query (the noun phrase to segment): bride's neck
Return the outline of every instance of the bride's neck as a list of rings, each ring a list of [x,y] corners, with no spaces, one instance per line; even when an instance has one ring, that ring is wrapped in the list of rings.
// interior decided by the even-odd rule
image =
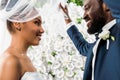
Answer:
[[[21,53],[22,53],[26,54],[27,52],[27,48],[28,50],[29,45],[24,42],[24,40],[17,38],[12,38],[12,40],[10,46],[10,47],[14,48],[20,52]]]

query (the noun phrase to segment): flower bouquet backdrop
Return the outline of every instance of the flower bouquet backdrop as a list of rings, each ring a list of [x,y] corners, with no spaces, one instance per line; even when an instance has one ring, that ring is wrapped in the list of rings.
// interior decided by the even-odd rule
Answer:
[[[43,18],[43,25],[45,32],[42,37],[42,40],[40,41],[40,45],[35,47],[33,46],[30,47],[28,51],[28,55],[31,59],[35,67],[36,67],[40,74],[43,80],[82,80],[83,76],[84,69],[85,57],[81,56],[79,52],[77,50],[67,34],[66,30],[66,26],[65,24],[63,15],[61,11],[58,7],[54,7],[57,5],[51,4],[46,4],[41,10],[41,11]],[[78,27],[80,31],[84,36],[84,37],[87,41],[92,42],[94,41],[94,36],[91,36],[87,34],[86,29],[87,29],[84,21],[82,20],[83,10],[81,6],[79,6],[83,4],[81,0],[68,0],[68,4],[67,5],[70,13],[69,13],[72,20]]]

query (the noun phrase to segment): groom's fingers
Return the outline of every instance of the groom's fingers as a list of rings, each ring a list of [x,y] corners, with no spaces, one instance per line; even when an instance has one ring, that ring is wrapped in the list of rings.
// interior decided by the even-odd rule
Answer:
[[[63,7],[61,3],[60,2],[59,7],[64,11],[62,12],[66,13],[66,9]]]
[[[65,5],[65,10],[68,11],[67,5]]]

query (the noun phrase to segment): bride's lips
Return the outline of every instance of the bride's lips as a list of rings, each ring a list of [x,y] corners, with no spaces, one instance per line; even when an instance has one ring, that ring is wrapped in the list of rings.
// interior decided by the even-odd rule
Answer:
[[[39,40],[41,40],[41,36],[43,35],[40,34],[38,34],[36,35]]]
[[[41,36],[38,36],[38,39],[41,40]]]

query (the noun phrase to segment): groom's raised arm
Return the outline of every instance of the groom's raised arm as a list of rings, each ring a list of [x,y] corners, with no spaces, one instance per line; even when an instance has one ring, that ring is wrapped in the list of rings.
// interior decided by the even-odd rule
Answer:
[[[84,39],[82,35],[79,31],[75,25],[71,25],[71,26],[67,31],[67,32],[69,36],[73,42],[75,46],[81,55],[82,53],[83,56],[87,56],[87,54],[88,54],[90,50],[88,49],[92,49],[92,48],[94,44],[95,43],[89,43]]]
[[[61,4],[59,5],[62,10],[64,14],[65,21],[67,25],[67,29],[68,27],[67,32],[68,34],[71,39],[79,52],[81,54],[84,56],[88,56],[86,55],[90,52],[88,51],[92,51],[89,49],[93,49],[92,48],[94,44],[95,43],[89,43],[84,39],[82,35],[79,31],[75,25],[71,24],[72,22],[70,16],[69,18],[68,10],[67,6],[63,7]]]

